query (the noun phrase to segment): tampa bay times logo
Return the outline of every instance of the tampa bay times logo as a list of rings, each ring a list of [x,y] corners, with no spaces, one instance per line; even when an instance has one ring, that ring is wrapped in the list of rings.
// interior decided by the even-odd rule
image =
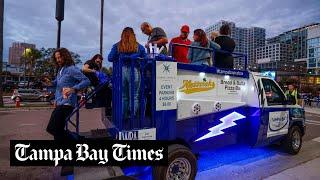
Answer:
[[[109,165],[114,166],[129,165],[133,163],[140,165],[167,165],[168,161],[167,157],[168,149],[167,143],[163,142],[145,140],[142,144],[141,141],[111,141],[97,142],[75,143],[70,143],[61,145],[57,145],[54,141],[10,141],[10,166],[26,166],[30,165],[35,166],[56,166],[61,165],[86,166]]]

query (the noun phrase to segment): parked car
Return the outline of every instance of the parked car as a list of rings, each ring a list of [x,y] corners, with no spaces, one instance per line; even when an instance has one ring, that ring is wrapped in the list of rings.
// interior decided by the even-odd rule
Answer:
[[[11,99],[15,101],[18,96],[20,99],[20,101],[28,101],[26,100],[33,101],[39,100],[42,101],[46,101],[46,95],[35,89],[15,89],[11,98]]]
[[[7,81],[3,83],[2,86],[4,92],[9,92],[16,88],[16,83],[13,81]]]
[[[28,81],[20,81],[18,84],[19,89],[20,88],[24,88],[28,87]],[[33,82],[29,82],[29,87],[33,86]]]

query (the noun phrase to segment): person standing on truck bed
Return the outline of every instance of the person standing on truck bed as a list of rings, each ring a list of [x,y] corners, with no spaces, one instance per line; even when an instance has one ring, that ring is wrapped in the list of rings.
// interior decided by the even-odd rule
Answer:
[[[131,105],[130,101],[131,97],[131,83],[134,83],[135,90],[133,95],[134,103],[134,115],[136,115],[138,111],[139,104],[140,82],[140,71],[136,63],[134,69],[134,82],[131,82],[131,76],[130,78],[131,70],[130,60],[122,58],[123,63],[122,72],[122,89],[123,87],[122,96],[122,112],[125,119],[128,117],[129,112]],[[135,58],[136,61],[138,61],[137,57],[143,58],[147,55],[143,46],[137,42],[136,37],[134,31],[131,27],[126,27],[122,32],[121,39],[118,43],[114,44],[108,56],[108,60],[111,62],[119,61],[119,57],[123,57],[125,56]]]
[[[220,34],[221,35],[215,38],[215,42],[221,46],[221,50],[227,52],[216,52],[215,55],[215,66],[219,68],[224,68],[233,69],[233,57],[231,53],[234,51],[235,47],[235,41],[230,37],[228,36],[232,33],[231,32],[229,25],[225,24],[226,25],[222,25],[219,32]]]
[[[295,105],[299,103],[298,101],[300,98],[300,94],[299,96],[298,92],[293,83],[289,83],[288,85],[288,89],[285,93],[286,96],[289,103],[293,105]]]
[[[216,37],[220,36],[218,35],[220,34],[216,31],[212,31],[214,32],[211,32],[210,37],[211,41],[214,41],[215,42]]]
[[[187,25],[183,25],[180,30],[181,32],[180,36],[173,38],[170,42],[170,50],[172,50],[172,52],[170,52],[173,58],[175,58],[177,62],[184,63],[189,63],[189,61],[187,57],[188,53],[188,47],[178,46],[173,46],[172,44],[174,43],[186,45],[191,45],[192,41],[188,39],[189,32],[189,26]]]
[[[188,54],[188,58],[191,62],[192,64],[201,65],[206,65],[211,66],[212,64],[212,52],[208,50],[202,49],[193,48],[189,48]],[[194,37],[194,42],[192,42],[191,46],[195,46],[203,48],[218,49],[220,49],[220,46],[216,43],[208,39],[205,32],[201,29],[196,29],[194,32],[193,39]]]
[[[149,44],[157,44],[157,47],[161,49],[162,49],[160,53],[160,54],[164,54],[167,55],[168,53],[166,45],[168,42],[167,36],[165,32],[162,28],[158,27],[153,28],[148,22],[143,22],[141,25],[141,29],[142,33],[143,33],[149,36],[148,39],[148,41],[145,46],[148,50],[149,52]],[[151,53],[150,51],[149,53]]]

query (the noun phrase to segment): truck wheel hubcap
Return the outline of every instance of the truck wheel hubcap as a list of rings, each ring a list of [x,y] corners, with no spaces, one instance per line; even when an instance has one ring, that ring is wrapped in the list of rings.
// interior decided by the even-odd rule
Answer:
[[[191,174],[191,165],[189,161],[185,158],[181,157],[172,161],[169,166],[167,171],[166,178],[166,179],[183,180],[187,180],[190,178]]]
[[[292,145],[294,149],[298,149],[300,146],[301,142],[300,135],[298,131],[294,131],[292,137]]]

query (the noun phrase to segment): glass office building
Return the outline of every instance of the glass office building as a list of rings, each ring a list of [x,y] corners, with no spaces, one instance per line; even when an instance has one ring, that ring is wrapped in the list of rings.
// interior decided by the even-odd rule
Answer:
[[[307,66],[309,74],[320,75],[320,25],[315,26],[311,27],[308,30],[307,49]]]
[[[229,25],[231,29],[231,39],[232,37],[235,41],[236,45],[234,52],[243,53],[243,54],[247,54],[249,66],[254,65],[256,61],[255,56],[255,49],[259,47],[261,47],[265,45],[265,40],[266,33],[264,28],[256,27],[245,28],[241,27],[236,27],[235,23],[233,22],[221,20],[217,23],[210,26],[205,29],[206,33],[209,38],[211,33],[215,31],[219,32],[220,27],[225,24]],[[234,67],[237,69],[242,69],[244,66],[244,60],[242,59],[235,59],[234,63]]]

